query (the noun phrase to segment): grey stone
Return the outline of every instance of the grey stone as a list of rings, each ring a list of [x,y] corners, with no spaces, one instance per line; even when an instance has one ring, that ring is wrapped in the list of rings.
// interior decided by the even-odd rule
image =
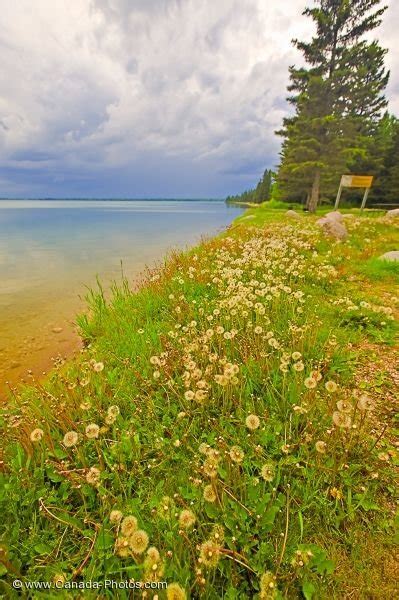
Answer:
[[[323,231],[327,236],[333,238],[337,240],[342,241],[346,240],[348,236],[347,230],[344,224],[340,220],[335,217],[330,217],[326,216],[319,219],[316,223]]]
[[[301,218],[299,214],[294,210],[290,210],[292,209],[286,211],[285,215],[288,217],[298,220]]]
[[[343,215],[338,211],[334,211],[327,213],[325,216],[325,218],[334,220],[341,221],[343,220]]]
[[[386,216],[389,218],[399,217],[399,208],[395,209],[394,209],[387,211]]]
[[[399,261],[399,251],[395,250],[393,251],[391,251],[387,252],[379,257],[380,260],[391,261]]]

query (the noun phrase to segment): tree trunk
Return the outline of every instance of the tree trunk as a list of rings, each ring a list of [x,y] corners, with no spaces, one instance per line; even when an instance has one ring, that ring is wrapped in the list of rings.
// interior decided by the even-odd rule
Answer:
[[[318,205],[319,200],[320,186],[320,169],[316,169],[311,191],[310,196],[307,207],[310,212],[314,213]]]

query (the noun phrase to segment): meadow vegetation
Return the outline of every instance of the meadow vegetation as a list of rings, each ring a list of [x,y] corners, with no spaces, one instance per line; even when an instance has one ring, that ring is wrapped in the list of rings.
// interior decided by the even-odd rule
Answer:
[[[173,254],[161,267],[147,272],[138,293],[131,292],[127,280],[116,286],[108,300],[100,287],[89,295],[90,313],[78,319],[85,348],[74,360],[59,365],[49,379],[14,393],[3,415],[4,468],[1,478],[1,590],[5,597],[17,597],[11,580],[65,582],[65,589],[25,593],[31,597],[73,597],[67,582],[86,580],[168,581],[168,590],[118,591],[84,591],[83,597],[243,599],[393,598],[395,594],[394,526],[395,402],[398,368],[394,361],[398,311],[399,266],[375,260],[383,252],[399,248],[399,224],[373,211],[347,219],[349,241],[342,243],[326,240],[310,214],[291,222],[284,216],[285,209],[261,207],[248,210],[224,233],[187,252]]]

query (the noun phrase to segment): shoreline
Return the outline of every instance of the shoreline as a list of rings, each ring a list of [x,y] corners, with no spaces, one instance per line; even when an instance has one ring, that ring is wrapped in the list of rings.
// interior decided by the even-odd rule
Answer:
[[[111,570],[127,576],[146,579],[149,547],[163,570],[159,577],[196,595],[221,596],[233,580],[241,598],[255,595],[265,580],[272,581],[283,596],[300,597],[306,571],[317,597],[358,593],[366,596],[371,576],[374,587],[390,598],[397,582],[388,567],[392,549],[390,533],[394,450],[393,423],[385,408],[393,404],[399,365],[389,358],[398,329],[399,304],[393,301],[397,267],[373,260],[399,241],[398,225],[371,214],[348,220],[349,242],[337,243],[325,238],[311,214],[290,220],[282,211],[259,207],[239,216],[225,232],[184,252],[174,254],[134,292],[122,284],[108,300],[100,290],[92,296],[90,318],[79,320],[87,346],[38,387],[24,390],[7,409],[4,441],[7,471],[3,510],[10,565],[19,560],[28,534],[32,550],[23,554],[23,576],[33,580],[37,564],[37,546],[42,552],[41,567],[56,578],[61,571],[52,546],[63,554],[62,577],[68,581],[78,576],[105,580]],[[26,533],[34,515],[37,525],[34,533]],[[350,540],[361,539],[352,554]],[[335,525],[337,517],[344,520],[345,529]],[[70,526],[68,541],[61,535]]]

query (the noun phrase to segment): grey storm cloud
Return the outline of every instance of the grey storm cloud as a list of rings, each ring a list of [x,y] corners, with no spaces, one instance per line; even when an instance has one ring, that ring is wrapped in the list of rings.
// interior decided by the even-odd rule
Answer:
[[[255,183],[263,169],[277,164],[280,141],[274,134],[289,109],[285,100],[289,64],[301,63],[301,57],[291,45],[292,37],[309,37],[312,33],[311,21],[301,15],[307,0],[217,0],[45,0],[3,0],[0,30],[0,195],[39,195],[210,196],[220,196],[243,189]],[[399,114],[399,84],[398,45],[395,28],[399,15],[399,4],[391,0],[388,13],[378,34],[382,44],[389,48],[387,63],[392,72],[388,93],[391,110]]]

